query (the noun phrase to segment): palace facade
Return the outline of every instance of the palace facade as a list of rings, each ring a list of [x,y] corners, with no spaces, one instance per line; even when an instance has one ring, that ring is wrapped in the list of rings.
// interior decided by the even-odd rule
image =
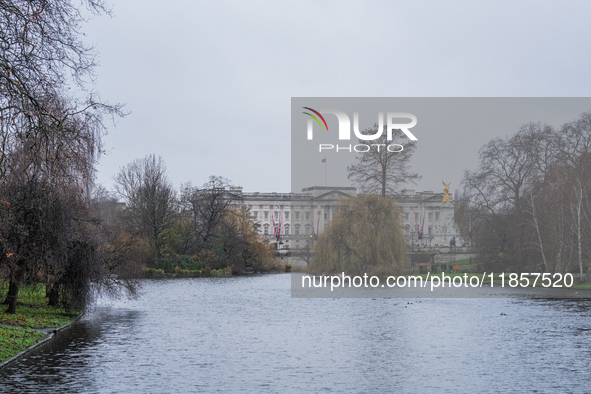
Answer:
[[[276,234],[280,231],[278,249],[293,249],[302,248],[312,240],[314,236],[323,232],[325,227],[334,217],[338,200],[356,195],[356,187],[329,187],[315,186],[302,189],[301,193],[275,193],[243,192],[241,187],[232,187],[232,192],[242,196],[242,205],[248,208],[255,221],[259,224],[259,233],[270,242],[277,242]],[[401,194],[394,197],[401,210],[401,221],[408,246],[427,247],[448,246],[452,237],[456,237],[456,244],[460,247],[461,239],[454,223],[454,208],[451,202],[442,203],[445,193],[435,193],[431,191],[417,192],[413,190],[403,190]]]

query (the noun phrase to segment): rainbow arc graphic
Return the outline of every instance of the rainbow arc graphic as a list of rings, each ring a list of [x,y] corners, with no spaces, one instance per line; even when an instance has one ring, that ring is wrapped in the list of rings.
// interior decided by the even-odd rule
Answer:
[[[308,110],[312,112],[317,115],[321,119],[325,126],[327,131],[328,131],[328,127],[326,122],[323,116],[317,111],[311,108],[307,107],[301,107]],[[319,125],[322,131],[323,127],[322,124],[321,124],[319,119],[314,115],[308,112],[301,112],[313,118]]]

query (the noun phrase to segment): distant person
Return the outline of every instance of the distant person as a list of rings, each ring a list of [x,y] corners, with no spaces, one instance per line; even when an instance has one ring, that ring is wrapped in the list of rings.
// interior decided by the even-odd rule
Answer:
[[[443,273],[447,270],[447,266],[444,262],[441,267],[441,272]]]
[[[455,268],[457,273],[459,273],[459,263],[458,265],[457,263]]]
[[[449,270],[451,275],[452,273],[453,275],[453,264],[450,263]]]
[[[409,265],[409,271],[412,275],[413,272],[412,265]]]

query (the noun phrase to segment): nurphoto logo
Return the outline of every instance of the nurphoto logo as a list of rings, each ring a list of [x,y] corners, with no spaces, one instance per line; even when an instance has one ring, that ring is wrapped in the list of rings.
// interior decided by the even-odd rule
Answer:
[[[342,146],[330,144],[319,144],[319,151],[336,149],[336,152],[343,150],[350,152],[368,152],[373,145],[380,151],[380,147],[384,147],[388,152],[400,152],[404,150],[403,146],[399,144],[391,144],[393,137],[393,130],[400,130],[409,140],[414,141],[418,140],[414,134],[409,130],[418,124],[416,116],[410,113],[398,112],[388,112],[386,116],[386,127],[384,127],[384,112],[378,112],[378,126],[373,133],[361,132],[359,128],[359,112],[353,112],[353,131],[355,136],[360,142],[367,141],[373,141],[381,139],[379,142],[387,142],[376,144],[364,144]],[[302,107],[310,112],[301,112],[310,117],[307,122],[307,140],[313,140],[314,130],[314,120],[322,130],[329,131],[328,125],[325,118],[322,114],[332,114],[336,116],[338,121],[338,136],[339,140],[351,140],[351,124],[349,116],[343,111],[335,109],[322,109],[318,111],[309,107]],[[411,122],[401,123],[396,123],[394,119],[409,119]],[[387,138],[383,141],[384,131]]]
[[[417,120],[416,116],[410,113],[388,112],[386,117],[387,125],[386,132],[388,141],[392,141],[392,131],[399,128],[410,140],[415,141],[419,140],[408,130],[417,125]],[[319,116],[328,132],[328,125],[322,113],[332,114],[336,115],[339,125],[339,140],[351,140],[351,135],[350,118],[345,112],[335,109],[324,109],[317,111],[308,107],[302,107]],[[374,134],[364,134],[360,132],[358,124],[359,115],[358,112],[354,112],[353,129],[356,137],[360,139],[369,141],[378,139],[383,134],[384,124],[384,112],[378,113],[378,122],[379,126],[378,131]],[[307,128],[307,140],[313,140],[313,124],[312,119],[308,119]],[[307,112],[302,112],[312,118],[317,122],[321,129],[323,129],[321,122],[316,116]],[[410,119],[411,123],[394,123],[392,119]]]

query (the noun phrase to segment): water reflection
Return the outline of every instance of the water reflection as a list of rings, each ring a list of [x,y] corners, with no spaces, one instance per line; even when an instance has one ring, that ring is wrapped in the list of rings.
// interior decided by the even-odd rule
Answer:
[[[110,310],[112,308],[99,308],[89,316],[75,323],[65,331],[58,333],[49,345],[42,347],[17,363],[11,365],[0,372],[0,378],[3,382],[2,386],[12,383],[9,387],[11,391],[22,392],[55,392],[54,387],[63,387],[75,391],[84,391],[94,378],[92,371],[93,364],[104,355],[96,354],[95,350],[98,345],[108,339],[104,332],[112,331],[113,336],[117,338],[133,332],[134,323],[140,311]]]
[[[144,393],[183,392],[440,392],[517,392],[538,390],[544,392],[586,392],[590,388],[591,304],[589,300],[552,300],[521,298],[497,299],[291,299],[289,274],[257,277],[147,281],[144,294],[139,300],[124,300],[98,308],[45,348],[0,372],[0,387],[7,392],[140,392]]]

